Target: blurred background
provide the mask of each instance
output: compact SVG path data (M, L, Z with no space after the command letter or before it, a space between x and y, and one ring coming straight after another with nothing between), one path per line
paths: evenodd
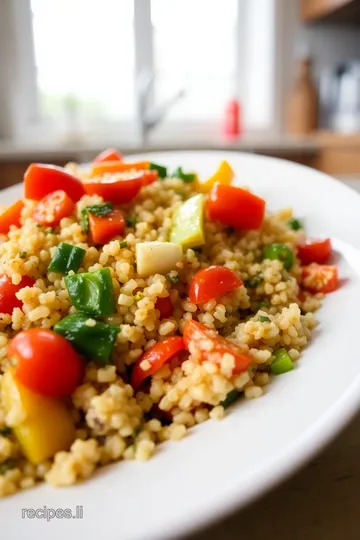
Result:
M107 146L119 148L125 153L164 149L233 149L283 157L323 170L360 188L360 0L0 0L0 188L19 181L28 161L49 161L60 164L70 161L85 161Z

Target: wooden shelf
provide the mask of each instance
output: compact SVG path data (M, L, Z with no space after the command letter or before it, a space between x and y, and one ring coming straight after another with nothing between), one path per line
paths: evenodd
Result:
M321 20L328 20L356 24L360 24L360 0L302 0L301 5L301 13L302 19L306 22L313 22Z

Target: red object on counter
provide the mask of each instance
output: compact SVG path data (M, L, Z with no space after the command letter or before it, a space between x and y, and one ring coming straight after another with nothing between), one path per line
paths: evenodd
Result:
M225 116L223 129L225 137L232 138L237 138L242 135L241 114L241 107L239 101L235 99L231 99L226 105L225 110Z

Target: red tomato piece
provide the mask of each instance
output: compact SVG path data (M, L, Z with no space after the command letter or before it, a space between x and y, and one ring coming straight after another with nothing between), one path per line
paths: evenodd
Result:
M323 240L309 240L304 244L298 246L298 256L302 264L307 265L313 263L323 264L327 262L331 255L332 249L331 240L328 238Z
M218 221L225 225L247 230L258 229L261 227L265 213L265 201L259 197L245 190L238 187L216 183L210 192L209 199L207 203L207 210L209 218L214 221Z
M162 298L158 297L156 302L155 305L155 309L159 310L160 312L160 319L167 318L171 317L173 313L173 306L170 297L168 297L170 296Z
M76 203L85 193L82 181L81 180L63 168L47 164L41 164L33 163L27 169L24 176L24 185L25 197L36 200L40 200L48 194L58 190L62 190L66 192L69 197Z
M23 276L19 284L15 285L12 282L11 278L4 274L0 276L0 313L8 314L12 314L14 308L17 307L21 308L23 306L23 302L16 297L16 293L22 289L26 287L32 287L35 282L31 277L27 276Z
M72 214L75 206L74 202L70 198L64 190L58 190L57 191L50 193L40 200L35 207L33 214L34 219L39 223L44 225L53 226L58 225L62 218L66 217Z
M22 208L25 206L22 200L18 200L3 211L0 215L0 234L7 234L9 231L11 225L16 225L14 226L20 227L20 220Z
M178 336L173 336L171 337L165 338L149 349L138 359L133 368L131 375L131 383L134 389L137 389L144 379L154 374L160 369L162 365L172 358L176 354L185 349L184 341L182 337ZM141 367L144 361L145 362L145 366ZM145 367L147 363L149 367Z
M10 343L8 352L9 356L16 357L15 376L22 384L33 391L42 395L56 398L70 395L82 381L83 373L83 363L77 352L65 338L48 329L33 328L18 333Z
M125 162L116 160L118 161L107 161L99 163L93 163L91 169L91 175L96 176L103 175L108 173L112 174L121 172L136 171L142 171L148 169L149 165L149 162L145 161L130 163L132 162Z
M225 353L231 354L235 360L235 365L233 369L233 374L238 374L246 370L252 360L249 356L243 354L235 344L220 336L214 331L207 328L199 322L192 320L188 320L185 325L183 335L186 348L191 354L196 353L200 353L201 361L209 361L219 365Z
M100 195L104 200L109 201L115 204L121 204L130 202L137 194L143 185L144 171L137 171L131 172L130 172L102 178L101 181L88 181L83 184L86 193L90 195Z
M206 302L217 296L221 296L243 285L242 280L231 270L223 266L210 266L197 272L192 279L189 286L189 297L191 301L196 304Z
M158 179L158 171L154 170L146 170L142 172L144 173L143 180L143 184L144 186L152 184L152 183Z
M329 293L334 291L339 287L337 266L327 265L320 265L313 263L308 266L301 267L301 280L303 288L314 293L316 292Z
M111 161L122 161L123 157L123 155L113 148L108 148L103 151L97 155L93 161L93 163L99 163Z
M106 244L114 237L123 233L125 228L125 220L122 212L118 209L114 209L111 213L105 216L101 217L96 216L88 211L89 225L91 237L94 244Z

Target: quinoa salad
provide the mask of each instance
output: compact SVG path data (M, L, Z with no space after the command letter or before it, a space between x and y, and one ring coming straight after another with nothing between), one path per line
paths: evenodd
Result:
M307 239L301 220L289 208L273 213L264 200L242 185L228 162L223 160L210 178L199 178L195 171L171 170L158 163L125 161L120 153L111 148L98 155L87 169L69 163L65 168L31 163L24 176L24 197L0 212L0 498L45 481L54 486L68 486L90 477L97 468L123 459L147 461L163 441L180 441L194 425L223 418L235 401L258 398L271 389L271 379L293 370L316 325L315 313L325 295L338 287L337 268L330 262L332 249L330 239Z

